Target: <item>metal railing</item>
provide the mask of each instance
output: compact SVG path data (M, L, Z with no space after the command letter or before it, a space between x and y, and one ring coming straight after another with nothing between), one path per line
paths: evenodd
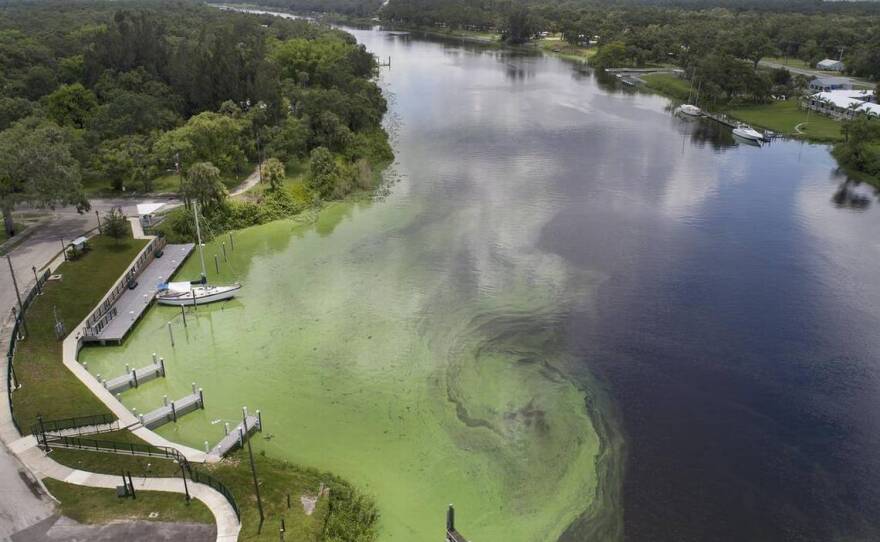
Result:
M87 451L150 457L158 457L178 462L183 466L183 470L193 482L206 484L221 493L229 503L233 509L240 523L240 510L232 493L227 486L212 476L199 471L177 450L171 447L156 446L148 444L119 442L80 437L51 435L45 432L37 432L35 436L40 446L46 450L54 448L75 449Z
M80 429L85 427L110 426L107 430L113 427L118 428L118 420L115 415L109 413L87 416L73 417L69 418L52 420L44 420L40 417L39 421L31 426L31 434L35 436L45 433L50 433L50 434L73 429Z
M16 429L21 433L21 428L15 415L12 395L14 390L17 389L17 380L15 376L14 365L14 356L23 315L27 310L36 296L41 290L50 275L50 271L46 270L38 279L22 301L22 307L16 314L15 321L13 325L10 341L7 353L7 381L8 399L10 412L13 423Z

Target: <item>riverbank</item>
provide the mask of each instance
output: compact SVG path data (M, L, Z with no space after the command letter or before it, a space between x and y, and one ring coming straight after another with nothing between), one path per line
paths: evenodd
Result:
M721 108L720 112L738 120L759 128L766 129L785 136L818 143L834 143L842 140L841 122L801 108L797 99L774 101L768 104L735 106ZM641 76L647 88L670 98L682 101L687 100L692 91L689 81L670 74L651 74Z

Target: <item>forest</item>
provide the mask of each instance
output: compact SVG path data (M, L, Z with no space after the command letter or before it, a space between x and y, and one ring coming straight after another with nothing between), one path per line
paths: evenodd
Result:
M377 69L375 59L347 33L309 22L229 12L192 1L146 1L111 2L50 0L45 2L7 2L0 5L0 200L8 233L15 233L10 212L19 203L42 205L76 204L87 209L87 194L106 191L147 192L174 190L187 200L198 199L222 224L230 214L253 223L269 219L322 199L338 198L374 182L374 172L392 157L381 121L387 105L373 78ZM292 170L306 172L305 186L292 195L280 180L267 190L265 206L234 205L225 198L226 191L264 161ZM314 155L320 167L309 167ZM267 215L260 207L275 209Z

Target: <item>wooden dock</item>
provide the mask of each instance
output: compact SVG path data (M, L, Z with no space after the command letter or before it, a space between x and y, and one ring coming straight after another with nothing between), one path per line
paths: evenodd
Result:
M164 359L160 358L156 362L144 367L132 370L126 365L126 374L120 376L113 379L102 381L104 388L114 394L123 392L129 389L139 387L139 385L154 379L165 376L165 370Z
M200 389L197 390L193 383L193 393L175 401L168 401L166 396L164 405L148 413L139 415L139 419L142 425L149 429L155 429L169 422L175 422L182 416L193 411L204 408L203 391Z
M234 428L231 431L226 423L226 434L222 440L213 448L208 453L209 456L221 458L233 450L244 445L245 440L255 431L262 431L262 420L259 409L256 411L256 415L250 415L244 410L243 420Z
M153 303L158 285L169 280L184 262L193 250L195 244L164 245L162 258L150 258L144 265L121 280L114 289L121 292L113 304L102 311L99 318L90 323L83 336L83 342L97 342L101 344L120 343L143 315L148 307Z

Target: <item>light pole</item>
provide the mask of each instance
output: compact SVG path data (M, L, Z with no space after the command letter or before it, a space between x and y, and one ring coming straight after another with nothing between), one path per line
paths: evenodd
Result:
M9 267L10 271L19 306L19 317L23 325L26 337L29 334L25 318L25 312L21 298L14 270L11 261L11 257L7 254L7 260Z

